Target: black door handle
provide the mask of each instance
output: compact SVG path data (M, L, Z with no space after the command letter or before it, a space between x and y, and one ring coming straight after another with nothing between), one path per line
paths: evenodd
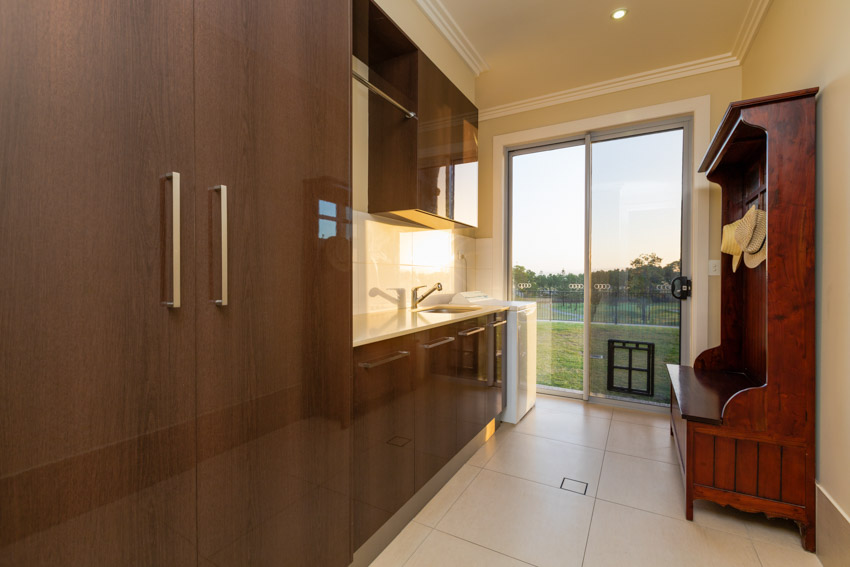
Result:
M671 293L673 297L681 301L686 299L691 296L692 286L691 280L684 276L680 276L671 280Z

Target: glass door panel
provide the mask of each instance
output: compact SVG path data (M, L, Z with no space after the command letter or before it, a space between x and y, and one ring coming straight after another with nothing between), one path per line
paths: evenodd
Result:
M537 318L537 382L539 391L583 392L584 296L585 214L585 144L581 141L570 144L518 151L510 153L511 183L511 299L536 301L538 305Z
M679 129L594 141L591 146L592 157L591 186L592 214L591 232L590 367L590 395L666 405L670 403L670 386L666 363L679 363L681 303L670 295L670 281L681 274L681 253L683 174L683 129Z

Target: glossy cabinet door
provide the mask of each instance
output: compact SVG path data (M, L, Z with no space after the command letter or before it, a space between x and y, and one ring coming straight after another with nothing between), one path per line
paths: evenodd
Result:
M194 153L192 2L188 0L154 0L134 3L81 0L69 3L4 0L0 20L0 376L0 565L51 566L195 566L195 376L193 219ZM163 302L174 300L173 239L180 244L181 307L170 310ZM169 172L180 173L179 209L173 206L177 178L162 179Z
M357 347L354 356L354 487L353 491L354 535L354 549L358 548L414 495L414 456L416 448L415 436L413 376L415 351L412 335Z
M490 393L487 370L490 350L488 340L488 317L480 317L458 323L456 348L457 374L457 391L456 395L457 413L457 450L463 448L479 432L484 428L491 419L488 404Z
M415 468L415 485L417 491L457 453L458 399L456 348L458 325L447 325L416 334L415 411L416 441Z
M478 110L434 63L420 52L418 64L418 106L419 110L418 157L418 208L435 215L473 226L477 225L478 193L477 171L478 153Z
M351 355L350 100L350 2L339 0L207 0L195 3L197 182L194 192L197 211L198 439L198 547L201 559L219 567L280 565L345 566L350 562ZM222 273L222 246L227 243L227 271ZM227 197L226 233L221 199ZM227 281L227 305L219 303Z
M490 316L488 320L490 352L488 362L488 387L489 391L488 402L488 414L494 417L504 410L507 402L506 389L506 381L507 363L506 350L507 312L502 312Z

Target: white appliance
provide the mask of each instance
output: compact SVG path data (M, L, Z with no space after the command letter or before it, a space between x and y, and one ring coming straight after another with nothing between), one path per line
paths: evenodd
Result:
M507 403L502 416L502 421L515 424L534 406L536 399L536 315L537 307L535 302L496 300L479 291L457 293L452 300L452 304L485 305L496 305L508 307L507 315L506 350L507 361L506 390Z

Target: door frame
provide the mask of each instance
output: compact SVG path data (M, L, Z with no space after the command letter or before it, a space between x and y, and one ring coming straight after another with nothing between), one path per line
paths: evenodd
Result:
M696 355L709 347L709 295L708 274L710 186L705 176L697 172L694 166L706 151L710 140L710 95L688 99L500 135L493 136L493 178L494 182L492 256L493 273L506 275L492 279L491 295L507 299L509 294L510 262L507 238L510 233L510 205L509 201L510 163L508 152L527 148L567 142L579 143L586 142L590 132L597 132L594 142L602 136L622 137L623 133L657 127L666 121L670 124L690 119L691 136L683 135L684 151L690 153L691 160L683 160L682 248L683 274L688 269L683 258L689 257L693 291L690 300L682 305L682 336L680 357L683 364L693 364ZM585 346L585 367L588 368L589 349ZM587 383L586 379L583 397L588 400ZM586 215L590 215L590 207L586 206ZM591 175L588 162L586 175ZM588 217L585 229L590 230ZM586 237L586 248L591 245Z

